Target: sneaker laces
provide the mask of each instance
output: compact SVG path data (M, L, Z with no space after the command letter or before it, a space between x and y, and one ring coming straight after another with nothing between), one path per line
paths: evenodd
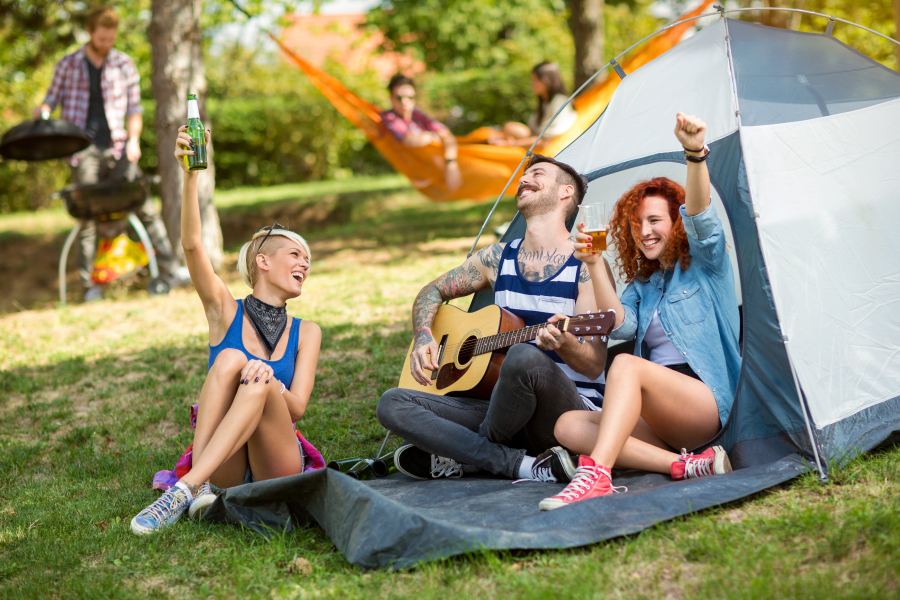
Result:
M188 504L187 497L183 490L175 489L175 491L168 491L153 503L143 510L138 516L148 516L152 518L157 522L162 522L168 520L170 513L177 509L179 504Z
M614 493L627 492L627 487L623 486L613 486L611 480L611 474L605 469L598 466L579 466L576 470L575 475L571 481L556 497L561 497L568 501L572 501L582 494L588 491L595 483L599 477L604 476L610 481L610 488Z
M682 449L682 453L680 459L685 465L685 469L684 478L696 478L710 475L714 475L713 459L702 459L694 456L693 453L687 453L686 449Z
M532 470L532 480L551 483L557 483L557 479L552 472L552 467L547 460L545 464L541 465L535 464Z
M432 455L432 461L431 475L433 478L448 477L461 477L463 473L462 466L461 464L452 459L444 457L440 457Z

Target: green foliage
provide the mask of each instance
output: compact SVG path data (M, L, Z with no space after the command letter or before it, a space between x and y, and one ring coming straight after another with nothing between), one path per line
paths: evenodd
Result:
M512 66L531 66L543 60L553 60L560 63L563 72L571 71L574 51L571 36L567 26L565 3L552 0L486 0L475 2L464 0L386 0L367 14L367 24L370 30L379 30L385 37L384 49L411 53L431 69L444 72L475 68L486 69L500 69Z
M868 0L857 2L846 0L811 0L803 7L809 10L841 18L874 30L891 38L898 39L898 32L896 28L891 0ZM837 39L890 68L896 70L900 68L895 51L896 45L857 27L840 23L836 23L833 36ZM800 29L806 31L824 32L827 25L827 19L803 15ZM896 0L893 5L898 6Z
M418 88L423 109L442 121L457 135L465 134L477 127L502 125L506 121L525 121L535 108L535 98L528 83L530 67L499 70L475 69L434 75L424 80Z

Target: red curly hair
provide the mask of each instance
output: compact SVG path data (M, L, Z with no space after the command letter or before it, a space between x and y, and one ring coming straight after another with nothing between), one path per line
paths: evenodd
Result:
M648 180L642 181L635 185L616 202L610 224L609 234L616 246L618 253L616 265L628 284L636 278L647 279L664 264L673 265L680 261L682 269L688 269L691 259L687 237L682 221L679 208L685 201L685 189L679 184L665 177L658 177ZM663 197L667 202L674 229L660 260L648 260L637 246L641 227L639 215L644 199L651 196Z

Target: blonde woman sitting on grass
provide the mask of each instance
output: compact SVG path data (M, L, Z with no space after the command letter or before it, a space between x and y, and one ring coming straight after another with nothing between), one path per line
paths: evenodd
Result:
M208 374L200 394L191 470L131 521L132 532L141 535L165 528L178 520L185 510L197 518L215 498L209 483L222 488L304 472L304 456L293 423L303 416L312 390L322 334L317 324L287 316L286 301L300 296L310 269L310 249L302 237L275 224L260 231L241 248L238 262L242 277L253 292L242 301L233 297L223 281L216 275L201 242L201 226L198 196L199 172L187 170L183 157L193 154L191 138L180 127L174 154L184 170L182 217L182 242L191 278L200 297L209 326Z

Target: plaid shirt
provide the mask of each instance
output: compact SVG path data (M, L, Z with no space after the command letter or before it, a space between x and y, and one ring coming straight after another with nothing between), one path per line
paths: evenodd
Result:
M104 109L111 135L113 153L118 160L121 156L127 141L126 120L129 115L143 112L140 100L140 77L132 58L112 48L107 56L101 69L101 87ZM52 82L43 101L53 109L62 103L61 117L85 129L88 114L90 97L90 83L84 46L73 53L66 56L57 63ZM77 154L69 160L74 165L78 163Z
M380 113L384 123L394 136L400 141L410 133L418 133L426 131L437 132L448 129L441 123L431 118L417 109L414 109L409 122L392 110L388 110Z

